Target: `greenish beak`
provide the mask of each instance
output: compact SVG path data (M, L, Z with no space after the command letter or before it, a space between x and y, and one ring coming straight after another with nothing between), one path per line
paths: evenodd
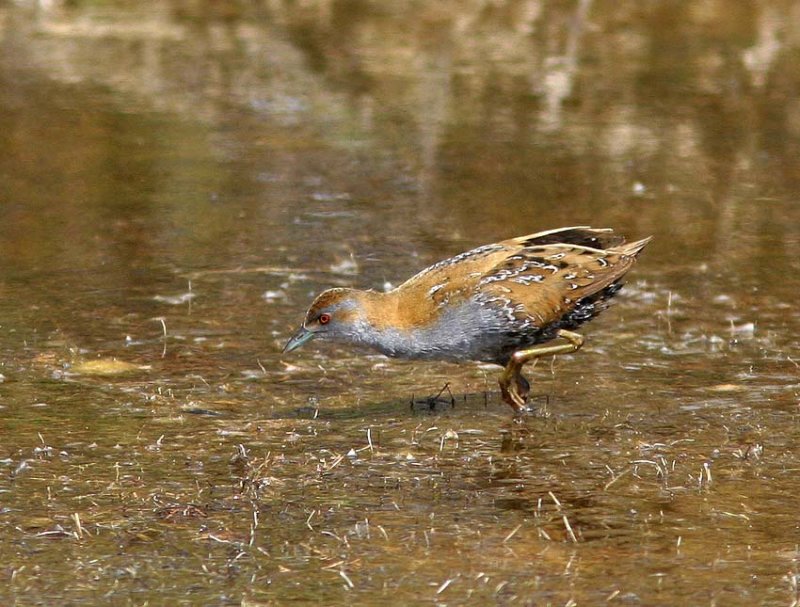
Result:
M304 344L309 341L315 336L314 332L310 331L304 327L302 325L299 330L294 334L286 344L282 352L283 353L288 353L300 347Z

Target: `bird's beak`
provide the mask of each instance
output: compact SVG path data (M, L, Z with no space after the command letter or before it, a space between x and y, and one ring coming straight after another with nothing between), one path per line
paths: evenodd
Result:
M314 332L310 331L303 326L301 326L299 330L294 334L286 344L282 352L284 354L292 351L300 347L304 344L309 341L315 336Z

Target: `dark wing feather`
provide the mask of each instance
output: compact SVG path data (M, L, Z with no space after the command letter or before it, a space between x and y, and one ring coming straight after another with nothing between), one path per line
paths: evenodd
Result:
M607 249L621 245L625 242L624 237L613 233L611 228L593 228L586 226L576 226L545 231L511 239L502 244L509 244L513 243L519 247L530 247L557 244L566 244L597 249Z

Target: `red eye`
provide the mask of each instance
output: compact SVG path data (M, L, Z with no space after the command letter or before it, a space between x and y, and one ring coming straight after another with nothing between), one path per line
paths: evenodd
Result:
M331 318L331 315L327 313L324 313L319 316L318 320L320 324L324 325L330 322Z

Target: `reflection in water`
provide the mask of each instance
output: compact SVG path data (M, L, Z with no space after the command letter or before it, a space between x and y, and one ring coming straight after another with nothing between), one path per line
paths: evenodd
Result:
M341 0L324 2L154 3L18 2L0 7L0 406L3 418L0 481L4 603L82 603L129 595L133 604L171 600L216 604L309 600L327 604L376 601L508 604L795 604L798 599L797 459L800 356L794 337L800 328L796 305L800 227L800 73L797 68L800 4L792 1L645 3L507 1L418 4ZM633 237L656 236L615 307L588 329L584 352L534 369L538 415L512 422L498 398L493 367L400 363L330 348L311 350L305 360L281 360L279 350L316 291L335 285L382 288L435 261L477 244L570 223L607 225ZM455 400L414 407L448 383Z
M757 42L751 47L744 50L742 54L742 61L750 72L753 85L757 87L763 87L766 83L767 76L775 63L782 46L779 40L779 35L783 27L783 15L773 6L768 6L759 14L757 37Z
M548 56L545 60L545 65L540 83L533 85L536 92L536 86L540 87L545 101L545 106L540 115L541 130L545 132L556 131L561 128L561 113L564 103L573 92L575 78L578 65L578 56L580 49L580 39L586 24L592 0L579 0L573 20L566 25L567 37L565 52L562 56ZM535 74L534 79L535 84L537 79Z

